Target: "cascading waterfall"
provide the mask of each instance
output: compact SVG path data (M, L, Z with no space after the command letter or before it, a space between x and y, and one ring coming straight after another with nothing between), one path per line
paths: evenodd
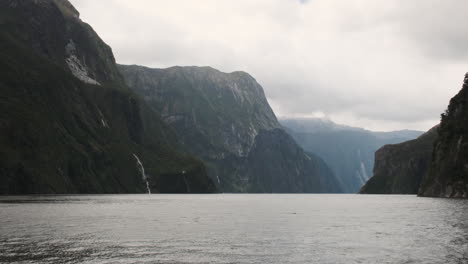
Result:
M150 193L151 195L151 190L150 190L148 178L146 174L145 175L145 170L143 165L139 158L136 154L133 153L133 155L135 158L137 162L137 166L138 166L143 179L146 183L146 187L149 195Z

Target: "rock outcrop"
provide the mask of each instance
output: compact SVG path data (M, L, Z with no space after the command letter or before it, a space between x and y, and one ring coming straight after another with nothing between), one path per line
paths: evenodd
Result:
M438 125L416 139L398 144L386 145L375 152L375 164L372 178L361 188L360 193L365 194L416 194L423 178L427 174L432 156L434 142L437 138Z
M163 116L165 122L175 130L183 145L192 154L200 158L207 164L211 177L222 191L227 192L339 192L340 188L333 174L320 158L305 153L281 127L267 101L262 88L253 77L244 72L224 73L209 67L174 67L166 69L153 69L140 66L121 66L119 68L125 79L126 83L145 99L152 108Z
M147 192L147 183L152 192L215 192L215 186L206 173L204 165L197 159L182 152L172 131L150 107L125 85L116 65L112 51L87 24L80 20L79 14L67 0L1 0L0 5L0 69L2 76L0 83L0 194L59 193L98 193Z

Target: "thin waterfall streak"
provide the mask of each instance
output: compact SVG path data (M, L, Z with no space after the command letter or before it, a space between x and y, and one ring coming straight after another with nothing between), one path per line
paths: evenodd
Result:
M133 153L133 155L135 158L137 162L137 165L139 169L142 176L142 178L146 183L146 187L149 195L150 193L151 195L151 190L150 190L148 178L145 172L145 171L144 167L142 163L137 155Z

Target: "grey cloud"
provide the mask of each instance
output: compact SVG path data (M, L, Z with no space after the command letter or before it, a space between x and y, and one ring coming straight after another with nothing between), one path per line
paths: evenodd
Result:
M176 65L209 65L226 72L241 70L249 72L261 83L276 113L281 116L309 116L319 113L350 125L361 126L380 130L410 128L428 129L437 122L452 96L460 89L463 76L468 69L468 34L468 25L465 21L465 13L468 8L468 2L461 0L396 0L392 1L360 0L313 0L309 1L259 0L206 0L202 1L188 0L163 1L159 0L99 0L71 0L80 11L84 20L90 23L106 42L113 47L117 60L121 63L161 67Z
M443 1L437 0L416 0L412 1L404 1L397 15L399 25L402 31L410 41L413 41L415 46L422 48L425 55L443 60L466 60L468 56L468 35L464 32L468 32L468 25L466 22L466 10L468 10L468 2L461 0L447 0Z

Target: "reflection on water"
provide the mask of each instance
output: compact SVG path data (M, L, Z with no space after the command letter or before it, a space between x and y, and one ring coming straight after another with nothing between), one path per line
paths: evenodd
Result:
M468 200L433 199L410 196L322 195L277 195L273 194L257 195L225 194L211 195L146 195L135 195L0 197L0 263L226 263L458 263L468 263Z

